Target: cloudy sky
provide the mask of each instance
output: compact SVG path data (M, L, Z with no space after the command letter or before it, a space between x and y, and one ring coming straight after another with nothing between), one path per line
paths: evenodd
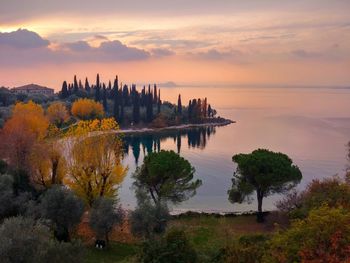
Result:
M126 83L137 82L158 82L173 81L178 83L292 85L307 85L350 86L350 0L263 0L215 0L127 0L62 0L58 1L38 0L0 0L0 85L13 86L34 82L59 89L63 79L71 80L75 73L82 78L86 76L93 78L98 71L104 79L112 78L117 73Z

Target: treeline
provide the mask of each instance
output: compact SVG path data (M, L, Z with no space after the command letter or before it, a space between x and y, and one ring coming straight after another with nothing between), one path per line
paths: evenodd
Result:
M156 84L145 86L139 91L135 84L128 85L120 83L117 75L113 82L108 80L108 84L101 82L99 74L97 74L95 83L92 85L86 77L84 84L75 76L72 83L63 82L61 90L59 94L60 98L64 100L74 97L87 97L101 103L108 117L114 117L118 123L126 125L144 123L150 123L154 122L155 126L165 126L184 123L197 123L202 122L206 119L215 117L216 112L207 102L207 98L203 99L193 99L189 101L188 106L182 106L181 95L179 95L177 105L172 104L168 102L162 102L161 97L161 92Z

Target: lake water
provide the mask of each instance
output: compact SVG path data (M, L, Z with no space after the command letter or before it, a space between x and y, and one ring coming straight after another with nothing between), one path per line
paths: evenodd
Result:
M274 151L280 151L289 155L302 171L303 175L303 181L298 185L298 189L304 189L306 185L314 179L327 177L337 174L343 176L347 162L346 157L346 145L350 138L350 89L330 88L248 88L214 87L210 88L188 87L179 88L162 88L162 99L176 103L179 92L182 96L182 103L186 105L190 98L207 97L209 102L218 111L218 115L237 121L237 123L222 127L203 129L193 129L185 131L176 131L130 138L126 137L129 153L125 158L124 163L129 166L129 172L120 189L120 200L125 208L133 208L135 204L134 192L130 188L133 181L131 174L135 171L136 163L141 164L145 153L149 151L162 149L178 151L183 157L189 160L196 169L196 177L201 179L203 183L193 198L172 209L176 212L187 210L225 212L241 212L256 210L257 205L255 201L250 204L230 204L227 198L227 191L231 185L231 180L235 166L231 159L234 154L241 153L248 153L258 148L267 148ZM271 210L275 208L275 202L282 197L277 195L264 199L263 210Z

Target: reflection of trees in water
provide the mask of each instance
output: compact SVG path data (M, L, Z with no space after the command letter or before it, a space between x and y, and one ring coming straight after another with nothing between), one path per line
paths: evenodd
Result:
M138 164L141 148L144 155L151 152L159 152L161 148L161 143L172 137L177 148L177 152L180 153L183 141L187 138L187 142L188 148L195 148L204 149L211 135L215 134L216 130L215 127L198 127L184 130L175 130L163 131L152 133L133 134L131 135L126 134L123 138L124 144L124 150L127 155L131 149L133 155L135 159L135 163Z

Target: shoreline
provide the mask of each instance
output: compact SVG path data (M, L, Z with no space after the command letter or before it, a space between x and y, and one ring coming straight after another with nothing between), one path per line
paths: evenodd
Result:
M225 121L217 122L210 122L194 124L184 124L159 128L146 128L148 127L142 128L132 128L120 129L115 131L111 131L114 133L121 134L130 134L149 133L160 132L170 130L181 130L194 128L199 127L213 127L226 126L237 122L227 119L223 120Z

